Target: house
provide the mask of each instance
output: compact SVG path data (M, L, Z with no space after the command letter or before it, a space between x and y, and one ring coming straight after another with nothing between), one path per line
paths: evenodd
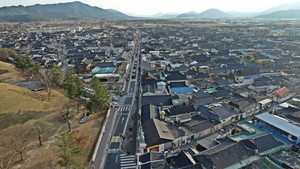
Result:
M279 110L279 115L284 117L284 118L288 120L292 123L295 124L300 125L300 109L299 109L295 107L289 106L290 107L283 108Z
M174 140L183 136L185 136L185 134L182 130L175 126L169 123L159 120L155 118L152 118L142 124L143 132L144 130L145 142L148 148L153 146L158 145L165 143L174 141Z
M250 84L254 82L254 78L258 78L261 77L257 75L259 74L253 69L246 69L244 70L239 70L234 72L235 82L240 83L244 83L246 82Z
M197 75L192 75L190 78L191 82L205 80L210 80L211 78L209 74L205 73L201 73L203 72L196 74Z
M151 79L149 80L142 81L145 83L142 83L142 94L143 96L152 95L168 95L167 88L166 89L166 84L165 82Z
M178 115L187 113L189 114L193 114L197 112L197 111L193 106L189 105L190 106L173 107L166 110L165 111L166 114L170 117L174 117Z
M148 85L143 85L142 88L142 95L144 96L151 95L155 95L155 85L146 84Z
M213 95L208 95L210 94L204 93L207 95L197 96L192 98L190 102L191 102L191 103L194 107L198 107L202 105L208 105L219 102L218 100L213 97ZM198 93L200 92L202 93L200 90Z
M244 146L241 142L237 142L229 145L225 147L220 148L217 146L215 147L215 151L211 151L209 154L210 151L205 151L202 153L198 155L194 155L193 158L194 158L198 161L206 168L224 169L237 168L241 168L251 162L260 159L260 156L256 155L255 156L255 151L249 149Z
M140 169L169 169L169 167L167 161L165 159L164 153L162 152L149 152L140 156L139 156L138 160L138 165Z
M177 154L177 155L167 158L168 163L170 168L177 169L186 168L188 166L194 166L192 167L196 168L197 161L187 152L186 151L182 151ZM197 166L200 167L202 166Z
M208 107L204 106L201 105L198 109L198 111L200 111L202 115L209 118L210 119L212 119L222 123L222 125L226 126L226 125L231 123L235 121L236 121L236 119L237 113L234 112L229 110L227 107L223 106Z
M245 118L252 115L254 112L258 112L259 110L258 105L256 108L256 105L255 100L251 99L247 97L242 97L242 95L239 99L235 99L228 102L227 105L230 110L235 112L236 113L241 115L237 116L237 120L242 119L240 118Z
M256 151L261 155L267 154L273 151L278 151L279 147L283 146L284 144L285 143L278 141L280 140L275 139L273 135L271 133L267 133L267 134L257 136L257 137L246 139L241 141L246 147L254 151Z
M172 75L167 75L166 80L168 84L172 82L186 82L187 79L185 75L181 74L170 74Z
M168 108L172 106L173 106L173 99L171 95L150 95L148 96L142 96L141 103L142 101L142 106L144 106L148 104L151 104L157 106L162 106L164 110L165 109ZM178 98L174 98L175 100L179 99L179 96Z
M215 89L208 90L208 93L211 93L214 97L215 98L219 100L225 98L227 98L233 95L233 93L229 90L227 90L223 87L218 87Z
M92 65L93 60L92 59L88 59L84 58L85 59L80 60L82 59L77 59L74 64L74 66L76 73L89 73L92 71L90 70Z
M293 124L278 116L266 113L263 113L255 116L256 121L255 125L264 129L280 137L293 144L299 143L300 141L300 127Z
M185 127L189 133L191 140L196 140L212 133L221 128L221 123L217 121L208 119L203 116L197 115L199 114L194 114L190 119L186 121L181 123L182 127Z
M212 80L214 81L214 82L218 84L218 86L222 87L223 86L229 85L232 83L227 80L228 79L222 78L217 78Z
M142 106L141 115L141 122L142 124L147 121L153 118L157 118L158 120L159 116L159 112L157 111L159 111L157 106L150 104L146 104L148 105Z
M193 88L191 87L183 87L181 88L172 88L170 92L176 94L187 93L191 93L195 92Z
M281 103L289 99L290 99L294 96L294 92L291 91L287 88L285 87L281 87L283 88L278 89L271 93L271 94L273 101L280 103Z

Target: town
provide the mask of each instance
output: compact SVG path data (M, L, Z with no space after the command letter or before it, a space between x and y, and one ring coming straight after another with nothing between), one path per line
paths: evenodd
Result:
M52 24L35 23L15 25L0 32L1 49L14 49L19 53L24 53L33 63L37 63L44 70L57 67L63 72L67 72L71 67L84 84L85 93L77 99L86 104L96 95L91 83L95 79L101 82L109 94L109 107L102 120L102 124L94 134L90 153L84 168L109 168L172 169L213 168L219 169L256 168L300 168L300 158L300 84L300 58L299 39L300 29L289 23L280 21L265 25L259 20L202 19L194 21L146 20L96 21L91 27L89 22ZM4 79L5 72L1 72L0 81L25 88L34 92L43 92L47 87L33 76L19 83ZM85 110L79 119L79 125L89 124L98 113ZM5 62L12 63L16 60L7 57ZM21 30L22 25L27 31Z

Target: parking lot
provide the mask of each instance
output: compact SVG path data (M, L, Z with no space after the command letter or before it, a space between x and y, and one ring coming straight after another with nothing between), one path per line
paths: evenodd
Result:
M34 80L30 80L26 81L27 80L11 81L7 82L7 83L11 84L24 88L34 91L41 90L43 89L43 87L40 83L39 80L35 80L34 78Z

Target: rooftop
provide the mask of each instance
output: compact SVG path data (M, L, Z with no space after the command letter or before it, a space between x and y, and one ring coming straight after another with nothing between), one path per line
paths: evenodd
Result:
M263 113L255 116L256 118L265 122L276 127L277 128L282 130L299 138L300 136L300 127L297 126L292 124L285 120L281 118L274 115L272 115L267 113Z

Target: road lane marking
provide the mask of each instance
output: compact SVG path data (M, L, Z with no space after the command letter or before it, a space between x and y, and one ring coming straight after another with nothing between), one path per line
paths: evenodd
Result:
M118 160L118 155L117 155L115 160L116 164Z
M132 161L122 161L121 164L123 164L130 163L130 164L135 162L131 160Z
M110 142L121 142L121 140L122 140L120 136L113 136Z

